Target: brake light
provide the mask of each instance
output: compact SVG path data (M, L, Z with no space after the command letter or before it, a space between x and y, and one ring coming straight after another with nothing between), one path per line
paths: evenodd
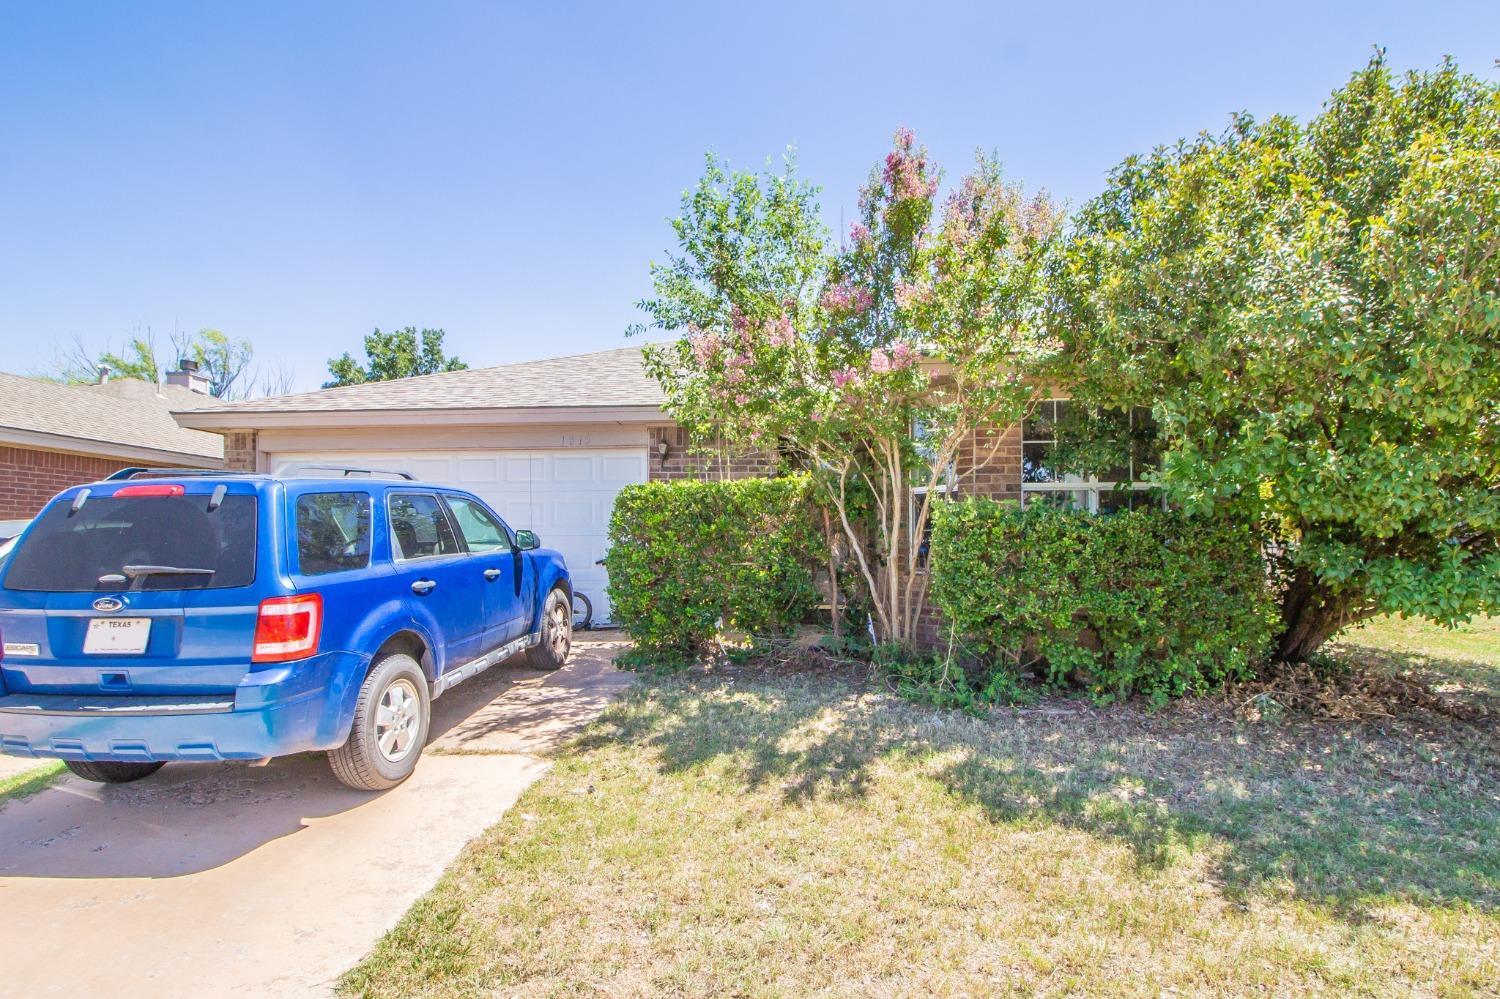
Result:
M320 593L311 593L294 596L267 598L259 605L251 662L280 662L308 657L316 652L319 643L323 613L323 603Z
M172 496L184 496L185 488L180 484L141 484L124 486L115 491L114 497Z

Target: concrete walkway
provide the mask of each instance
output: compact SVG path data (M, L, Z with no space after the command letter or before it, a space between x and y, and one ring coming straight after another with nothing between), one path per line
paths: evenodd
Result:
M492 824L547 767L545 755L594 717L631 679L611 666L622 643L601 632L597 639L577 641L571 665L552 675L504 665L461 685L436 702L429 745L413 777L393 791L375 794L352 791L334 781L321 754L280 759L261 769L229 764L177 764L135 784L104 787L68 776L44 792L0 806L0 916L5 924L0 996L198 997L323 995L440 875L466 842Z

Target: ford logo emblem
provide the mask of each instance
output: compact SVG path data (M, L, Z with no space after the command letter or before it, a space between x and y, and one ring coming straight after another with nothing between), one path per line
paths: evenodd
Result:
M95 610L102 612L114 612L120 610L124 605L120 599L112 597L101 597L92 602Z

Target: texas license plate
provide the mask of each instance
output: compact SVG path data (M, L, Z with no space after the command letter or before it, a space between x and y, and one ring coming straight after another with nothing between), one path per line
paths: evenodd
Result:
M83 649L86 654L142 654L147 646L151 623L149 618L97 618L89 621Z

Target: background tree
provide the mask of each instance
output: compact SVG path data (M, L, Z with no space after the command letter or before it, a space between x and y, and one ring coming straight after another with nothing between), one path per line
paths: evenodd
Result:
M204 329L191 336L173 336L171 341L175 356L174 360L191 359L198 363L198 372L210 381L210 394L220 398L242 398L252 394L255 377L251 365L254 349L248 340L231 338L217 329Z
M1332 96L1306 128L1282 116L1260 123L1239 115L1228 130L1123 161L1103 194L1084 207L1056 282L1058 330L1075 396L1109 406L1153 406L1165 447L1162 477L1172 499L1189 510L1225 514L1274 528L1282 607L1281 656L1301 661L1348 623L1382 611L1418 615L1449 625L1500 606L1500 142L1500 88L1445 66L1395 79L1379 56Z
M378 328L364 338L366 362L363 366L348 352L329 361L330 380L324 383L324 388L389 380L433 373L466 369L468 365L455 357L444 356L442 347L445 334L442 329L421 329L408 327L384 333Z
M168 336L168 355L159 351L156 334L148 328L130 336L121 348L106 348L96 353L80 338L75 338L69 351L58 359L48 377L74 384L91 384L98 380L100 366L109 367L111 377L133 378L159 385L167 372L183 359L194 360L199 366L199 373L209 380L211 396L228 399L244 398L255 393L257 379L251 363L255 353L249 340L232 338L218 329L204 328L195 333L179 332Z
M686 331L686 338L646 349L648 366L667 392L667 410L698 439L721 439L726 447L779 452L809 471L838 519L848 548L870 595L875 628L882 641L911 642L926 601L927 575L916 572L931 496L952 473L960 450L984 427L1004 426L1022 417L1036 390L1021 376L1051 350L1041 320L1043 263L1058 217L1045 197L1026 198L1017 186L1004 184L994 158L984 157L935 212L939 174L905 128L859 197L860 216L843 248L833 249L817 217L816 190L797 179L790 163L782 176L731 174L713 160L674 224L681 252L652 270L656 297L641 303L655 328ZM862 500L874 507L867 521L858 515Z

